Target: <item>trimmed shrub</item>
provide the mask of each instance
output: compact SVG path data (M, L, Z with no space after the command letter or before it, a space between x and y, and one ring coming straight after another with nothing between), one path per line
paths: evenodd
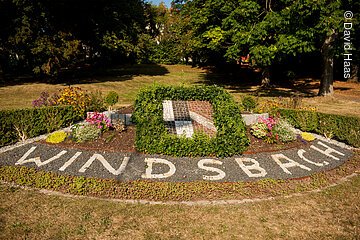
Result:
M118 93L114 92L116 91L111 91L106 95L105 99L105 103L108 105L109 109L110 110L112 106L116 104L118 101L119 97Z
M175 156L202 156L215 155L221 157L230 156L242 153L246 148L249 143L246 133L246 129L241 116L239 107L232 98L231 95L219 87L213 86L207 87L203 86L183 87L178 87L153 85L140 91L135 102L135 110L132 116L132 120L136 123L136 140L135 142L137 150L152 154L163 154ZM186 101L191 100L209 101L212 105L214 112L213 117L217 132L216 137L211 138L203 133L195 133L192 138L179 137L167 132L163 118L162 100L182 100Z
M278 111L282 117L286 118L293 126L307 132L312 132L324 135L346 143L355 147L360 147L360 118L357 117L345 116L315 112L301 110L285 109L279 109Z
M251 96L244 96L242 99L242 105L245 111L252 112L256 108L258 104L255 98Z
M0 111L0 146L10 145L18 141L48 133L70 125L75 122L80 120L79 115L74 110L72 106L56 106L52 107L46 107L26 109L8 110L4 110Z

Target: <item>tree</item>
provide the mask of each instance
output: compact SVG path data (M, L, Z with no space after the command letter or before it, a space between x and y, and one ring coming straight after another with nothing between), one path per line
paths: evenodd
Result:
M192 39L191 43L192 53L195 58L201 58L208 63L215 62L219 63L225 59L229 62L235 62L242 56L249 54L253 65L262 69L262 85L268 85L270 81L270 67L276 63L285 62L291 56L299 56L314 52L321 52L323 59L322 67L323 73L319 91L319 95L333 94L333 59L335 55L334 50L339 43L338 38L344 19L343 14L348 5L338 0L322 0L316 1L310 0L294 1L282 0L278 1L258 0L233 1L215 0L192 0L186 4L184 14L188 15L191 19L189 23L191 29ZM355 3L351 1L347 1L350 5Z

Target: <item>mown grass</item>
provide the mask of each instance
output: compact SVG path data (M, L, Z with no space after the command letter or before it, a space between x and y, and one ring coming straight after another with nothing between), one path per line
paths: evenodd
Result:
M279 184L270 180L257 183L259 189L277 197L273 200L245 203L241 205L211 206L157 205L128 204L96 199L68 197L42 194L35 190L27 190L0 183L0 239L360 239L360 176L356 177L335 187L331 187L316 193L304 193L304 191L318 188L331 183L331 176L324 179L321 174L307 183L297 184L295 188L278 189ZM82 78L74 85L90 91L100 90L104 93L114 90L121 94L119 105L132 104L139 89L144 86L155 82L174 85L185 84L214 83L209 81L206 71L202 69L176 65L172 66L137 66L116 69L102 75ZM31 101L38 97L42 91L55 92L64 84L29 83L0 86L0 109L11 109L31 106ZM350 85L350 90L344 87L331 98L308 97L303 102L317 106L320 111L324 112L360 116L360 102L357 93L360 85ZM256 86L244 87L228 84L222 84L238 101L244 93L260 95L262 100L270 98L269 94ZM273 91L277 96L297 94L297 90L278 88ZM230 191L223 194L215 191L216 195L211 198L221 197L227 199L237 197ZM217 75L216 82L220 84L226 75ZM299 196L286 197L290 192L302 192ZM339 175L346 175L347 171L342 168L338 168ZM263 192L256 195L242 195L243 198L260 196ZM351 98L346 95L347 91L352 93ZM360 166L357 159L354 166ZM202 197L207 196L204 190Z
M335 82L335 96L327 98L321 97L316 97L318 80L304 81L300 80L292 88L276 87L269 89L263 89L255 84L246 81L240 77L236 77L226 74L215 74L205 69L198 68L182 65L135 65L131 66L121 66L97 73L97 72L86 74L75 79L68 78L73 86L77 86L89 91L100 91L104 95L110 91L115 91L119 93L120 97L119 102L115 107L126 105L133 104L139 89L150 84L159 83L174 85L214 84L221 85L233 95L238 102L244 94L251 94L259 97L262 102L277 96L288 97L295 95L304 96L303 102L317 107L320 112L360 116L360 84L339 82ZM10 84L6 84L0 85L0 109L10 109L27 107L31 107L31 103L34 99L38 98L41 92L46 91L52 93L65 86L68 81L63 84L56 84L34 83L18 84L11 80Z
M32 190L25 190L0 183L1 202L0 207L0 239L357 239L360 235L360 177L358 176L340 185L315 193L307 193L299 196L285 197L238 205L212 206L156 205L128 204L104 200L68 197L42 194Z

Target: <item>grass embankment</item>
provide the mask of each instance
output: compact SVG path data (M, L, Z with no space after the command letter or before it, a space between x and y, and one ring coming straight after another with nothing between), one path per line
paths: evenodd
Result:
M360 177L358 176L338 186L315 193L308 193L300 196L284 197L257 202L250 202L239 205L211 206L157 205L127 204L102 200L76 198L41 194L36 191L27 190L0 184L1 201L0 210L0 239L166 239L357 239L360 235L360 219L359 215L360 205L359 193L360 189Z

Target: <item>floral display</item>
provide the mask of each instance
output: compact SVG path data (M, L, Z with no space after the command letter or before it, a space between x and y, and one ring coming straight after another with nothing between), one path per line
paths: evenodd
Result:
M251 134L257 138L262 139L266 142L268 143L283 142L288 142L293 141L296 139L296 135L293 131L293 127L286 120L282 119L278 119L271 117L267 118L259 118L257 123L253 124L251 127Z
M102 131L106 131L107 130L112 126L111 121L104 113L94 112L88 112L87 117L85 121L90 124L93 125L94 125Z

